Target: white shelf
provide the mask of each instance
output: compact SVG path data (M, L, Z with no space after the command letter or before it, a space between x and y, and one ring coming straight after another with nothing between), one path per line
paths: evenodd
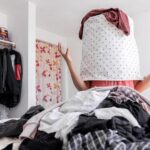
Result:
M0 40L0 43L8 45L16 46L16 43L8 41L2 40Z

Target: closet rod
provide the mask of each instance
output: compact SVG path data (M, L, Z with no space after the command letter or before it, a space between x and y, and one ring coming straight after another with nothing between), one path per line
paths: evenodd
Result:
M15 48L16 47L16 43L8 41L2 40L0 40L0 44L7 45L9 46L10 45L14 47Z

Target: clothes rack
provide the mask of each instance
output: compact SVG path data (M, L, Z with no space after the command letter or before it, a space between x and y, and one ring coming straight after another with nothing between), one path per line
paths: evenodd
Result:
M8 41L2 40L0 40L0 45L7 46L11 46L12 48L16 48L16 43Z

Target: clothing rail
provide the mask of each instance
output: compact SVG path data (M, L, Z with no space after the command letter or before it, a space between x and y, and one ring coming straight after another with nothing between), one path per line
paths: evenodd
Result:
M8 41L2 40L0 40L0 45L9 46L13 46L11 47L16 48L16 43Z

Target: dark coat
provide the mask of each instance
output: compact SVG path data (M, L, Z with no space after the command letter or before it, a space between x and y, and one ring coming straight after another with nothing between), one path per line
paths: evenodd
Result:
M8 107L15 107L20 101L21 94L22 80L22 62L20 53L14 50L9 50L5 48L6 49L0 50L0 104L2 104ZM12 62L11 57L13 54L15 57L14 62ZM12 64L14 64L14 68L13 66Z

